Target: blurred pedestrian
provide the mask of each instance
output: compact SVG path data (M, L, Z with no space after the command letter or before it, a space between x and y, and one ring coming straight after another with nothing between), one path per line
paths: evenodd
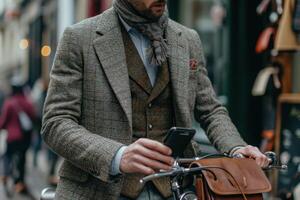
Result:
M12 94L4 103L1 114L0 119L0 129L6 129L8 133L7 138L7 147L6 152L4 156L4 175L3 179L4 185L10 175L14 179L15 187L15 192L26 192L26 186L24 180L25 173L26 153L29 147L31 139L31 127L35 117L35 113L33 105L28 98L24 95L23 88L24 84L19 80L13 79L11 83L12 89Z

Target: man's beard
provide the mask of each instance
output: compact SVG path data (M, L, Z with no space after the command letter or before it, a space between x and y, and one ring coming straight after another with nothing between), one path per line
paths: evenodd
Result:
M151 5L150 7L142 11L140 11L136 9L135 9L136 11L139 15L144 17L150 20L156 21L164 14L159 15L155 15L153 11L151 9ZM167 6L167 0L158 0L153 3L165 3ZM133 7L135 7L134 5Z

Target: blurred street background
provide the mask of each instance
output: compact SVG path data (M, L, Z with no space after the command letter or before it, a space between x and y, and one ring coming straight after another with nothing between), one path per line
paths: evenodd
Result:
M204 48L208 73L219 99L227 108L233 121L243 137L249 144L257 146L263 151L275 151L280 157L281 161L289 165L291 170L274 174L269 174L275 192L272 196L277 196L281 199L300 199L299 194L295 191L299 190L300 152L297 147L300 143L300 57L298 52L300 48L300 0L169 0L168 4L170 18L196 30L199 34ZM42 106L46 95L50 72L59 40L65 28L84 19L100 14L111 6L111 0L0 0L0 178L0 200L12 199L17 200L38 199L42 189L51 186L55 186L60 159L44 145L39 134L42 114ZM6 179L3 167L6 162L4 157L7 149L8 137L5 130L1 130L1 119L5 112L5 101L10 98L18 87L22 87L25 95L25 101L29 101L35 113L32 120L32 132L28 137L30 141L29 146L16 153L18 161L22 158L22 152L25 153L25 170L23 185L15 185L10 178ZM210 153L216 151L210 143L199 125L195 123L196 135L195 140L200 143L202 153ZM12 159L11 166L13 172L16 161Z

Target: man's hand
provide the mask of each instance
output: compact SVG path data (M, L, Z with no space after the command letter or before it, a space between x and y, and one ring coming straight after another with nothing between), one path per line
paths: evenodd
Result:
M170 170L175 160L170 156L172 152L170 148L157 141L142 138L133 143L127 147L122 156L120 164L120 171L123 173L138 173L147 175L152 174L159 170Z
M243 147L234 152L234 155L239 154L241 154L247 157L255 159L256 163L261 167L264 168L268 166L269 162L268 158L262 153L260 151L258 148L250 145Z

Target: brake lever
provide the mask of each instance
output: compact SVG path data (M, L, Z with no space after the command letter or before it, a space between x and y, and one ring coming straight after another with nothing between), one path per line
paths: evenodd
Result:
M273 151L269 151L264 153L268 158L269 162L269 165L266 167L261 169L266 170L276 169L281 170L287 170L289 166L285 165L278 164L278 162L277 158L276 153L272 152ZM238 154L234 154L233 157L234 158L245 158L245 156L239 153Z
M283 170L287 170L288 168L288 166L286 165L270 165L265 168L262 169L265 170L269 170L274 169Z
M287 170L288 168L288 166L286 165L279 164L279 161L278 161L276 153L271 151L268 151L264 153L268 158L269 160L269 165L266 167L262 169L265 170L269 170L274 169L283 170Z
M196 173L204 169L205 170L207 169L200 167L195 168L191 168L177 167L178 168L173 168L172 170L165 172L161 172L150 175L147 176L141 179L140 178L140 183L142 184L154 179L168 176L170 177L174 177L178 175L180 175L184 176L188 174L191 174Z
M182 158L176 159L176 161L178 164L182 164L191 163L195 161L197 161L201 159L201 157L196 157L194 158Z
M161 172L150 175L147 176L141 179L140 178L140 183L142 184L147 182L153 179L159 178L167 176L171 176L174 172L173 170L171 171L165 172Z

